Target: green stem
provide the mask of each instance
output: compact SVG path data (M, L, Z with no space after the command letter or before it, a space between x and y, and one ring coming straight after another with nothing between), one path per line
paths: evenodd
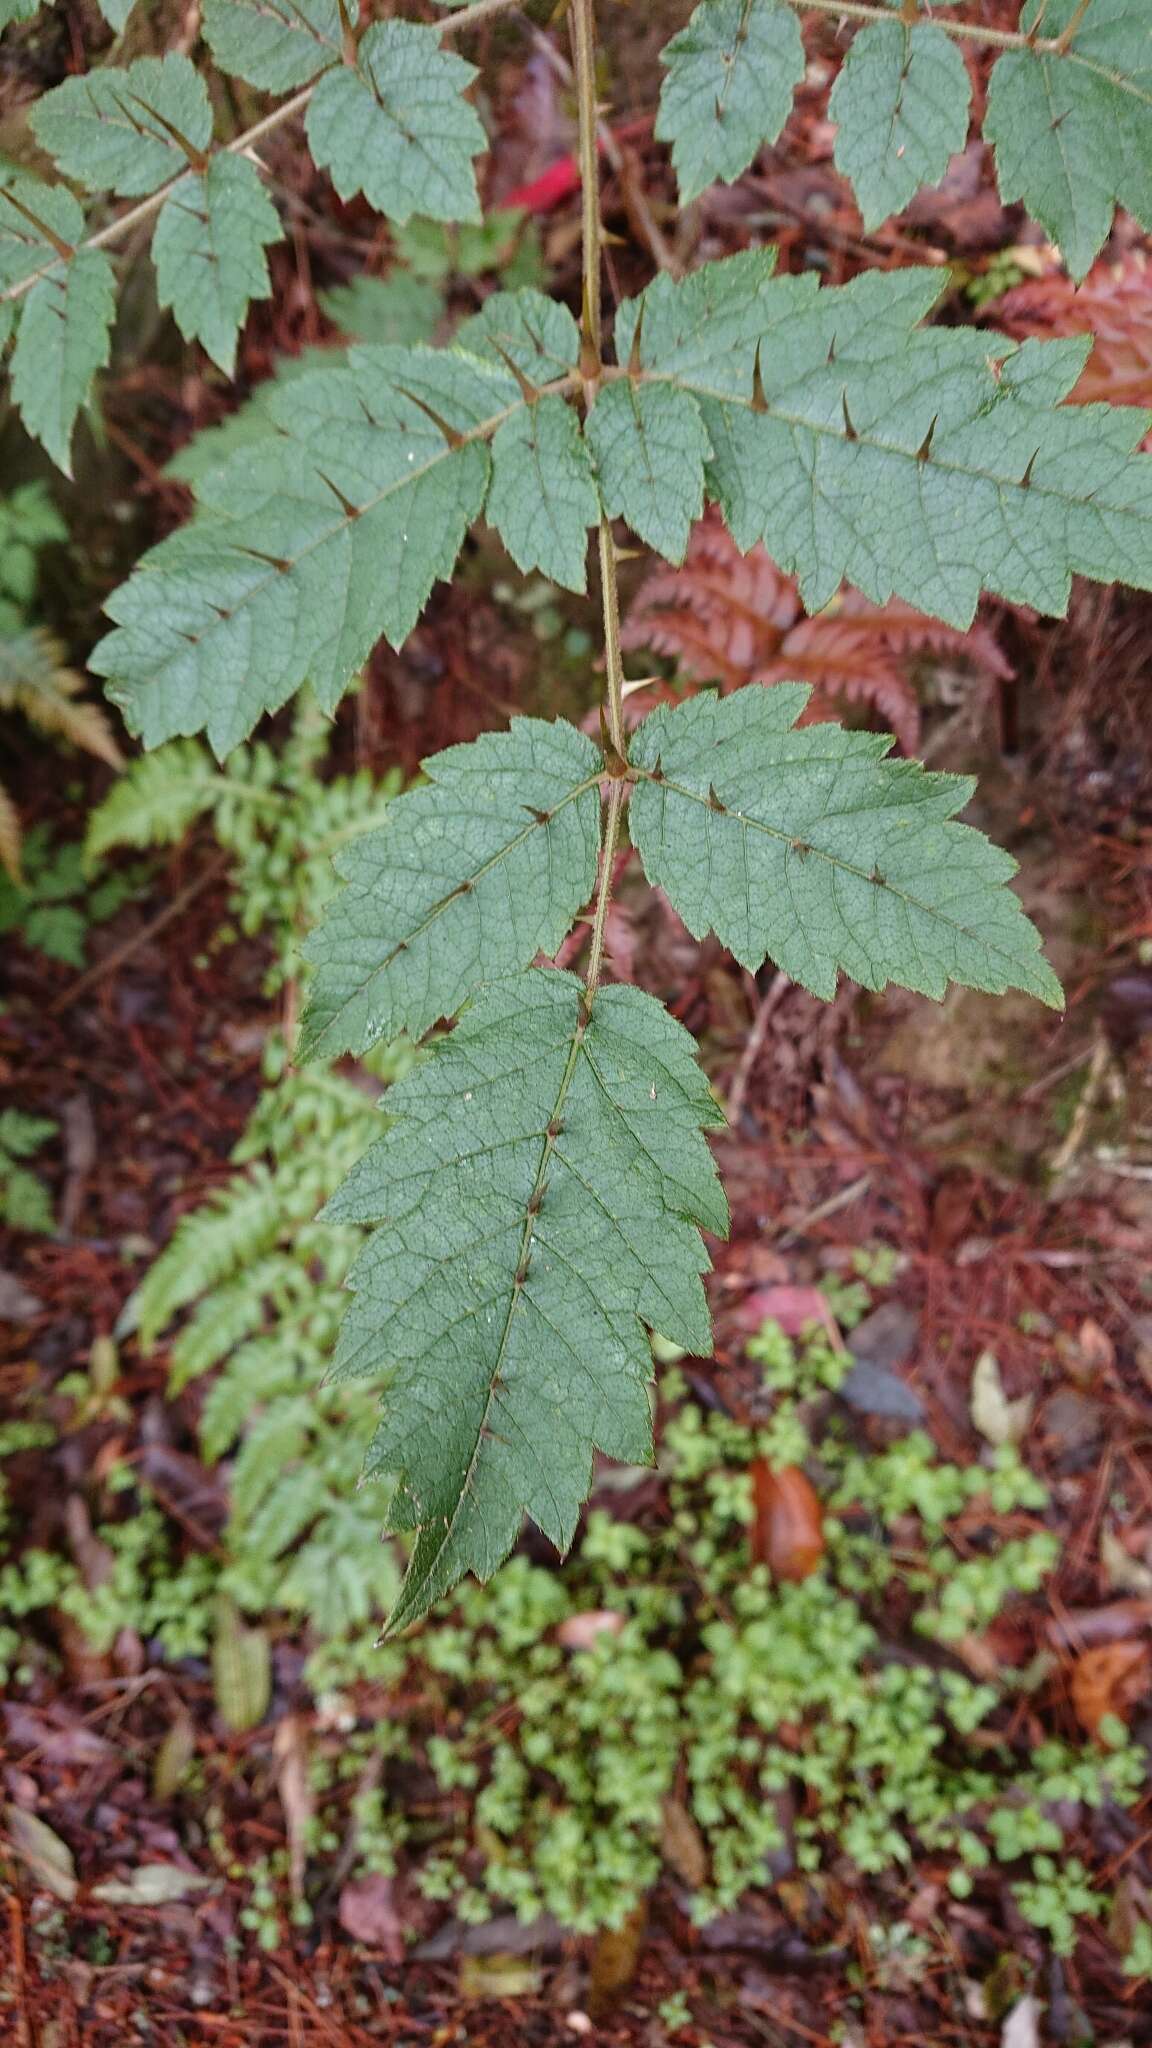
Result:
M579 119L579 154L582 200L582 262L583 270L582 371L588 386L593 386L600 369L601 236L599 169L597 150L598 117L595 75L595 24L593 0L572 0L571 12ZM587 404L594 402L594 389L586 391Z
M598 116L595 75L595 0L571 0L579 126L583 229L583 324L581 365L586 409L595 404L600 378L601 221L597 132ZM611 782L603 826L599 877L590 951L585 976L588 1005L592 1003L601 978L615 862L627 789L623 771L627 761L627 740L623 712L623 677L615 543L609 519L601 517L598 534L607 682L606 718L616 774Z
M612 896L612 879L627 788L623 780L612 781L607 804L602 841L600 878L594 915L591 947L585 974L587 1001L590 1006L600 982L605 950L607 918Z
M608 732L612 746L620 757L627 759L627 737L624 723L623 700L624 677L620 633L620 617L615 544L609 521L602 519L599 528L599 549L606 662Z

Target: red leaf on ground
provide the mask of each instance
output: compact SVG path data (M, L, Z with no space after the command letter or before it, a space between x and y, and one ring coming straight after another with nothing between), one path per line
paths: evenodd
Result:
M822 1505L810 1481L798 1467L773 1468L762 1458L752 1465L754 1516L750 1542L753 1559L767 1564L777 1579L800 1583L818 1569L825 1552Z

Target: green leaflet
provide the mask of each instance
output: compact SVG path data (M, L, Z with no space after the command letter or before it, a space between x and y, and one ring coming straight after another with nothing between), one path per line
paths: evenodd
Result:
M220 756L249 733L262 711L279 707L306 679L331 710L382 634L399 646L411 629L434 581L450 573L466 529L481 510L489 476L489 453L479 437L524 403L510 374L454 351L353 348L347 369L318 370L279 385L266 404L278 434L258 439L200 479L201 516L151 551L106 607L118 627L93 651L93 669L110 678L110 693L148 745L202 728ZM476 436L454 445L438 421L454 435Z
M519 410L497 433L492 445L493 471L487 514L522 572L538 570L560 585L580 592L586 588L587 531L601 516L591 459L574 410L562 396L544 397ZM579 332L569 310L535 290L494 293L480 313L461 325L456 345L511 367L534 388L571 375L579 357Z
M136 0L98 0L101 13L117 34L122 33Z
M145 57L125 68L106 67L68 80L47 94L32 108L31 123L38 142L53 157L62 173L89 188L131 197L150 193L187 168L191 159L207 150L212 140L212 113L205 84L187 56L173 53L163 58Z
M203 0L204 35L220 68L272 93L286 93L304 85L342 58L342 28L338 0Z
M705 492L719 502L740 548L762 539L816 611L847 578L879 603L894 593L961 628L970 623L982 588L1054 614L1065 610L1073 572L1152 588L1152 461L1132 452L1146 425L1135 408L1060 405L1082 369L1086 340L1016 345L970 329L918 328L940 289L938 272L910 269L820 291L813 276L773 278L770 256L755 252L705 267L680 283L663 276L617 316L616 352L629 371L610 371L584 429L604 507L672 559L680 559ZM203 728L222 751L308 679L331 709L381 634L400 646L485 502L517 560L579 587L592 498L584 448L558 406L551 373L574 361L572 316L530 292L498 296L465 333L476 349L353 348L346 367L297 375L268 394L232 440L252 451L197 469L201 511L191 525L150 553L108 606L120 629L100 644L93 661L148 744ZM44 241L22 224L0 250L20 271L46 259Z
M316 971L301 1029L301 1057L336 1056L406 1032L417 1038L441 1017L452 1016L477 985L527 966L538 952L554 953L595 886L600 820L598 781L604 766L593 742L566 722L517 717L508 732L486 734L474 743L451 748L422 764L430 781L393 801L384 827L349 848L336 861L344 885L305 948Z
M13 396L27 430L39 440L61 469L71 476L71 440L76 414L88 398L95 372L108 362L115 305L115 279L110 261L102 249L82 249L59 274L48 275L30 289L25 300L11 366Z
M962 54L944 30L929 23L894 22L867 25L855 36L829 98L829 116L840 125L834 152L837 168L851 180L867 230L904 209L922 186L935 184L943 177L952 155L964 149L967 136L971 86Z
M347 367L347 352L340 347L323 345L304 349L299 356L277 357L270 376L257 385L248 399L218 424L203 429L168 461L164 473L190 485L205 502L211 502L217 485L212 481L238 449L274 437L278 431L270 405L276 393L285 385L320 368Z
M535 971L489 987L432 1055L387 1097L396 1125L364 1158L323 1214L327 1219L381 1224L351 1271L354 1299L341 1333L333 1376L372 1376L382 1383L383 1418L369 1454L369 1469L399 1475L388 1526L417 1531L407 1578L389 1628L411 1623L468 1570L488 1577L514 1543L525 1511L561 1550L568 1548L590 1480L593 1449L634 1462L650 1458L648 1324L694 1350L710 1347L709 1319L700 1278L708 1263L696 1226L724 1233L728 1215L701 1127L721 1122L687 1034L653 999L630 987L603 988L587 1018L581 984L567 974Z
M1145 416L1128 408L1059 406L1081 372L1088 339L1016 345L971 329L916 328L939 292L938 273L916 269L864 275L845 287L818 290L812 277L757 280L747 258L737 258L743 267L727 295L719 280L706 288L724 310L714 330L699 321L703 271L680 286L663 277L617 317L617 353L627 360L641 307L640 377L696 407L712 450L706 481L742 550L761 540L784 569L798 576L806 608L815 612L846 578L879 603L895 594L959 627L970 624L982 588L1056 615L1065 611L1073 572L1152 588L1152 461L1132 452L1146 428ZM684 462L684 486L694 486L694 464Z
M355 69L341 66L322 79L309 106L305 123L309 145L316 164L328 170L341 199L363 193L371 205L401 224L418 214L439 220L478 221L482 218L472 161L487 145L479 115L461 95L477 74L474 66L441 47L437 29L394 19L369 27L358 47Z
M634 766L649 772L631 797L631 831L649 880L662 887L695 937L710 930L753 972L767 957L815 994L831 1000L841 970L874 991L891 981L939 999L951 980L993 993L1019 987L1055 1008L1063 1004L1059 984L1040 954L1038 934L1005 884L1016 868L1012 859L971 828L950 822L975 787L969 778L927 772L914 760L885 760L891 739L824 724L793 730L810 691L799 684L752 685L722 700L707 692L675 708L659 708L641 726L630 750Z
M160 304L170 307L186 340L198 340L226 375L233 375L237 336L252 299L268 297L271 288L264 249L281 238L280 220L252 162L237 155L222 153L212 157L203 176L186 177L164 202L154 231L152 247Z
M670 143L684 205L717 180L732 182L746 169L761 146L776 141L790 112L794 90L804 76L805 56L798 20L790 7L775 0L701 0L686 27L666 46L661 60L667 68L655 129L656 137Z
M49 185L38 179L0 166L0 289L15 285L61 263L52 236L72 247L82 239L85 221L79 203L64 185Z
M0 0L0 32L13 23L33 19L39 10L41 0Z
M1145 227L1152 227L1152 18L1145 0L1092 0L1063 55L1028 49L1006 51L996 62L990 82L983 133L995 146L999 187L1005 202L1020 198L1058 244L1073 277L1083 277L1110 230L1115 203L1127 207ZM1042 36L1055 39L1073 21L1080 0L1028 0L1020 17L1023 30L1033 26L1042 12Z
M586 588L587 532L600 518L600 503L589 453L573 408L562 396L543 398L521 409L498 430L492 445L492 483L486 512L518 566L525 574L537 569L557 584L581 593Z
M388 345L408 345L430 341L444 310L443 294L436 285L399 270L387 280L360 274L345 285L322 290L317 297L326 317L345 335L359 341Z
M586 422L585 436L596 463L603 504L609 516L622 516L641 538L671 561L680 562L684 557L692 524L703 513L705 465L711 450L698 406L682 391L628 378L604 388Z
M495 292L485 302L482 311L462 323L456 335L456 346L514 368L533 385L543 385L573 373L579 361L579 332L569 308L534 289Z

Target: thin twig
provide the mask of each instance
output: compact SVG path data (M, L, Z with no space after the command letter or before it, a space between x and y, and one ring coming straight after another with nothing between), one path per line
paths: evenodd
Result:
M781 971L777 971L766 993L760 1001L734 1076L726 1106L729 1125L736 1126L742 1113L752 1075L763 1048L768 1026L785 993L792 985L790 978Z

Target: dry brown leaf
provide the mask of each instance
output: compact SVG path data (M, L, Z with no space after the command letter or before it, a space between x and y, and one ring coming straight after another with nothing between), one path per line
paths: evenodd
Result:
M67 1904L77 1896L78 1884L74 1859L68 1845L38 1816L14 1804L9 1804L4 1811L7 1837L14 1853L25 1865L36 1884Z
M797 1467L774 1468L761 1458L752 1465L754 1513L750 1545L753 1559L766 1564L778 1580L801 1582L818 1568L824 1556L823 1510L817 1493L804 1473Z
M625 1615L615 1610L588 1610L569 1617L557 1627L556 1638L561 1647L577 1651L589 1649L602 1634L618 1635L625 1625Z
M405 1949L402 1924L396 1909L393 1882L387 1875L377 1872L346 1882L341 1891L337 1908L340 1925L351 1938L367 1947L383 1952L389 1962L396 1964L403 1960Z
M141 1907L161 1906L182 1901L209 1887L213 1881L204 1874L168 1863L147 1863L138 1866L126 1880L108 1880L92 1886L92 1898L107 1904Z
M277 1725L273 1746L277 1764L277 1785L285 1819L289 1848L289 1874L293 1899L303 1899L307 1848L314 1812L314 1803L311 1788L305 1727L299 1717L289 1713Z
M978 1357L973 1371L970 1394L970 1411L974 1427L994 1447L1019 1445L1026 1432L1033 1413L1034 1398L1030 1393L1011 1400L1006 1394L998 1361L991 1351L986 1350Z
M664 1862L693 1892L702 1888L708 1877L708 1859L703 1837L692 1815L679 1799L671 1796L665 1799L662 1813L661 1850Z
M467 1999L512 1999L533 1996L540 1987L541 1971L523 1958L507 1954L494 1954L489 1956L469 1955L462 1956L459 1967L458 1988L461 1997Z
M1126 1722L1133 1708L1147 1693L1152 1682L1152 1646L1145 1640L1124 1640L1085 1651L1076 1661L1071 1674L1070 1690L1073 1707L1080 1725L1091 1735L1098 1735L1103 1721L1110 1716Z
M181 1784L195 1753L196 1737L194 1724L186 1709L181 1707L157 1750L152 1769L152 1794L157 1802L164 1803L172 1798Z
M631 1984L637 1971L647 1926L647 1901L641 1901L630 1913L619 1928L602 1931L596 1939L592 1954L588 2000L589 2009L594 2018L599 2018L611 2010Z

